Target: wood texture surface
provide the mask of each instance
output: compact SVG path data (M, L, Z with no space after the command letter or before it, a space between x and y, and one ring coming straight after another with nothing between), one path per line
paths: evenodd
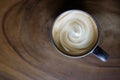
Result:
M0 0L0 80L120 80L120 11L119 0ZM78 9L83 10L89 13L95 17L102 27L101 26L102 32L101 41L99 46L105 50L110 56L107 62L103 63L92 54L83 58L79 59L73 59L65 57L57 52L57 51L53 46L50 40L50 32L51 26L55 18L62 12L71 9Z

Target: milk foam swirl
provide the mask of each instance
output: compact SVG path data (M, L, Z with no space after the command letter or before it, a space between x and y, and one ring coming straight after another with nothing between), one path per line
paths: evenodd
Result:
M92 18L86 13L82 11L74 10L70 10L72 11L67 11L60 15L56 20L53 26L52 33L53 39L57 47L62 51L68 54L73 55L80 55L84 54L88 52L93 48L97 41L98 35L98 31L97 26Z

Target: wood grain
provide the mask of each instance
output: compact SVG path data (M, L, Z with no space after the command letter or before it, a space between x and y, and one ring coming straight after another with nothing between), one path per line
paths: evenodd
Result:
M76 1L70 0L1 0L0 3L0 80L120 80L120 36L119 38L120 32L120 8L119 4L120 2L117 0L74 0ZM110 56L107 62L104 63L99 60L92 54L86 57L79 59L73 59L62 56L53 46L50 40L50 30L52 26L52 24L54 20L58 15L64 11L68 10L70 9L78 9L83 10L89 13L95 17L102 27L101 26L102 32L102 33L100 45Z

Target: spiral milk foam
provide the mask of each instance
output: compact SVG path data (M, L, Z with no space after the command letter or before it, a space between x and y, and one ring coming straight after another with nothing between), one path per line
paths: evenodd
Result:
M69 10L71 11L67 11L61 14L55 21L53 25L52 33L52 37L55 44L58 49L59 47L59 50L69 55L75 55L75 56L79 55L83 55L89 52L95 45L97 41L98 37L98 30L97 26L95 22L91 16L85 12L78 10Z

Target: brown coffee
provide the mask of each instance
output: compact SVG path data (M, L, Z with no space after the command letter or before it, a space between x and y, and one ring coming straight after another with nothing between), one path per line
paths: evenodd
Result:
M58 17L55 21L53 25L52 33L52 37L55 44L58 49L64 53L68 54L69 55L78 56L83 55L91 51L91 49L93 49L97 42L98 36L98 29L96 24L94 20L90 15L85 12L78 10L70 10L68 11L67 11L63 13L59 16Z

